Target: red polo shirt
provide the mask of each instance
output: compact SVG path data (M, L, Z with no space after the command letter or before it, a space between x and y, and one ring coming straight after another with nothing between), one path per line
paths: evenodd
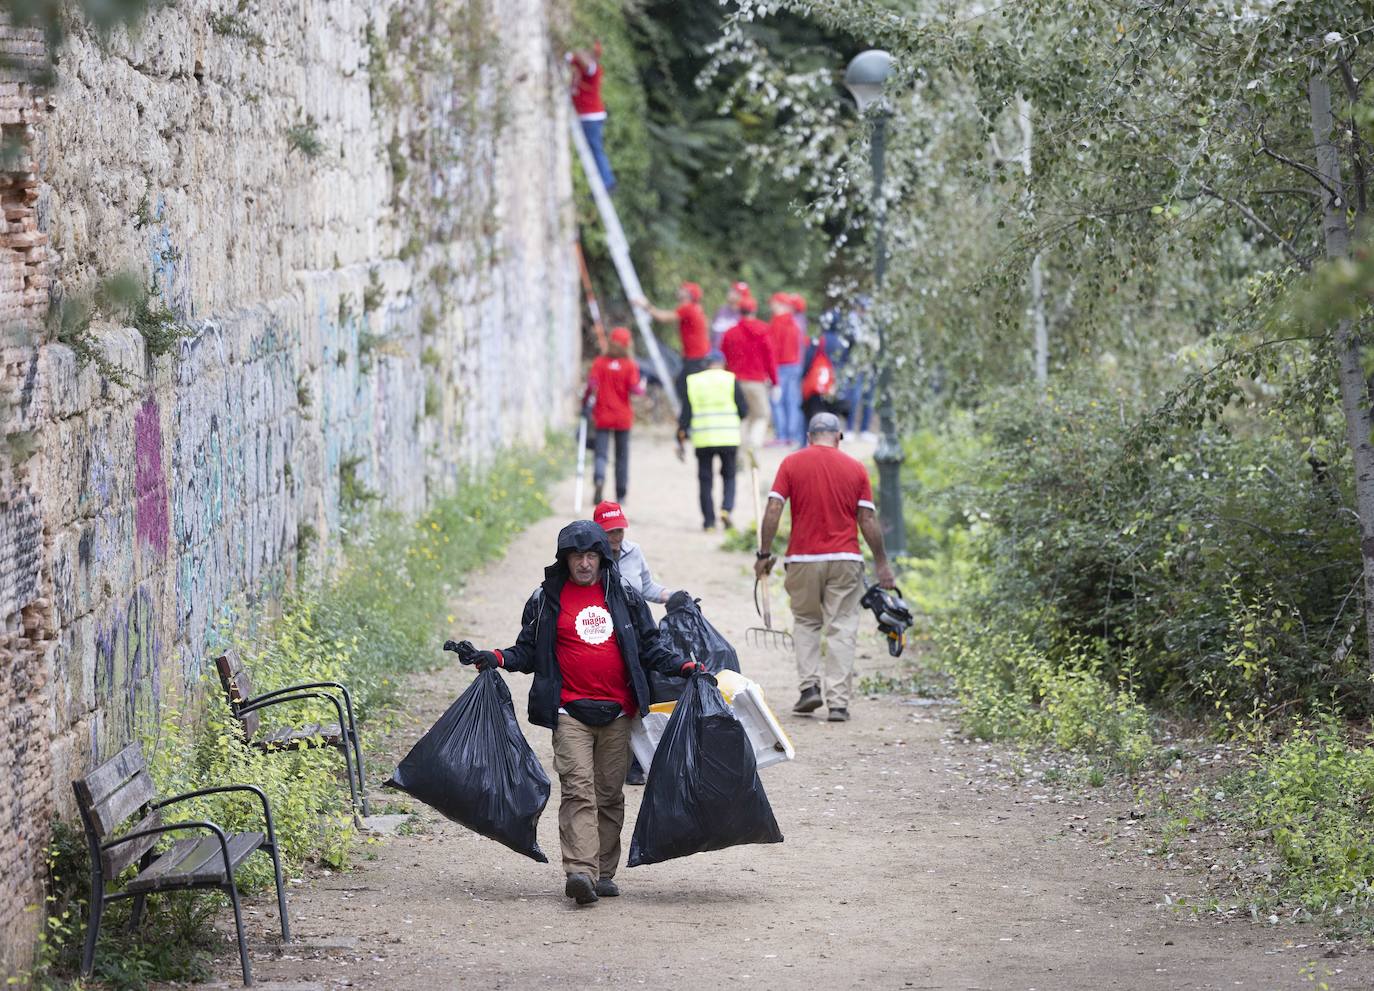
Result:
M703 309L697 303L684 303L677 308L676 312L679 322L679 328L683 358L689 360L704 358L709 352L709 334Z
M615 358L602 354L593 363L589 378L589 389L595 392L596 398L593 414L594 425L598 429L625 430L631 429L634 419L630 396L639 383L640 375L637 363L630 357Z

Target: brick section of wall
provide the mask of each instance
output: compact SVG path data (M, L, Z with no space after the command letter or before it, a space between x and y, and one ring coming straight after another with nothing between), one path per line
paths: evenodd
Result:
M0 176L0 327L4 327L0 476L0 769L0 966L13 970L32 935L32 883L50 814L70 814L70 780L129 740L153 734L166 699L202 692L207 658L233 616L294 580L300 558L327 564L342 526L354 525L348 496L365 490L386 507L412 514L506 444L542 442L546 429L569 422L579 353L564 79L547 30L555 0L263 0L241 21L225 21L219 0L180 0L100 45L76 30L57 62L56 85L39 100L24 85L0 77L0 126L23 130L31 160ZM136 272L193 332L168 355L153 357L138 331L96 321L91 338L125 373L127 386L111 382L41 330L50 290L73 297L120 270ZM41 39L0 28L0 42L41 54Z
M0 969L20 958L35 924L22 910L39 897L35 876L52 811L48 753L51 726L44 692L55 632L42 505L32 489L34 460L43 424L35 399L39 390L36 336L45 314L52 267L45 234L40 231L36 206L40 191L32 154L34 127L41 125L43 103L26 78L44 59L42 33L0 25L0 133L0 363L0 776Z

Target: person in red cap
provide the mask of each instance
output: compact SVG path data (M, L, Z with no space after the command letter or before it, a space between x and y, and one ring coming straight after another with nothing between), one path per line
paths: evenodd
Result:
M722 338L720 349L724 356L726 369L734 374L744 395L748 409L743 426L743 442L751 457L764 442L770 415L771 392L778 384L778 368L770 337L769 325L753 316L758 306L750 294L740 296L738 304L743 316Z
M793 298L790 294L779 292L770 297L771 318L768 330L778 366L778 388L772 406L772 417L777 443L793 446L801 444L804 430L802 419L800 388L802 368L803 335L793 316Z
M607 354L600 356L593 362L583 399L584 407L590 402L593 424L596 430L594 448L594 501L601 502L612 439L615 451L615 482L617 499L623 501L628 491L629 449L630 433L634 417L630 397L644 392L637 363L629 354L631 335L627 328L620 326L611 330Z
M596 40L591 51L575 50L566 54L565 58L573 66L572 101L607 193L613 192L617 183L604 147L604 130L607 114L601 94L603 71L601 61L602 45Z
M656 308L642 296L632 301L634 305L648 313L655 321L666 322L676 319L678 323L684 372L689 374L704 367L705 359L710 350L710 343L705 314L700 304L702 293L700 286L693 282L684 282L678 289L678 306L675 311Z
M741 299L750 295L751 291L747 282L737 280L727 288L726 300L713 316L710 328L710 349L718 350L725 333L739 321L743 315L739 305Z
M612 558L616 563L624 579L648 602L663 604L674 592L653 579L641 546L625 538L625 531L628 526L628 519L622 507L616 502L600 501L594 510L593 520L605 530L612 550Z

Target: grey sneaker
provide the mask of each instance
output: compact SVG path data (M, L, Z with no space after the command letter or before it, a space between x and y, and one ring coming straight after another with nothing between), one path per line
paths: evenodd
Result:
M600 897L618 897L620 894L620 890L612 877L605 877L600 879L596 882L595 889L595 894Z
M567 876L565 888L565 896L575 899L577 905L586 905L594 903L598 900L598 894L589 876L582 873L575 873Z
M823 703L822 695L818 686L812 686L802 690L800 697L792 709L793 713L804 715L809 714L820 708Z
M847 708L843 708L838 707L828 709L827 721L832 722L846 722L850 720L850 715Z

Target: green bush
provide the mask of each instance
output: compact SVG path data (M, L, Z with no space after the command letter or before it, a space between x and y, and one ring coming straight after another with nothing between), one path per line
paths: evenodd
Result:
M1311 704L1336 696L1365 706L1360 658L1335 649L1347 633L1361 634L1349 595L1360 565L1347 494L1330 479L1349 476L1343 465L1326 466L1315 453L1337 445L1292 435L1278 418L1247 420L1245 432L1192 424L1150 434L1141 429L1144 412L1122 396L1109 403L1078 393L1050 397L1008 396L978 416L985 439L968 482L954 491L967 519L979 521L972 542L971 575L957 608L993 630L1022 631L1051 659L1060 662L1084 638L1102 642L1102 669L1110 681L1128 671L1142 696L1191 703L1212 702L1251 711L1296 702Z
M1370 904L1374 872L1374 820L1369 813L1374 789L1374 747L1349 741L1344 724L1330 717L1302 726L1261 754L1256 769L1250 774L1245 797L1246 816L1255 829L1268 829L1282 865L1273 877L1280 896L1297 902L1314 913Z
M1025 635L952 624L941 629L936 639L961 703L960 720L966 732L978 738L1031 740L1094 754L1120 769L1129 770L1142 766L1154 752L1148 713L1126 681L1113 685L1103 677L1100 650L1089 644L1076 644L1059 658L1050 659Z

